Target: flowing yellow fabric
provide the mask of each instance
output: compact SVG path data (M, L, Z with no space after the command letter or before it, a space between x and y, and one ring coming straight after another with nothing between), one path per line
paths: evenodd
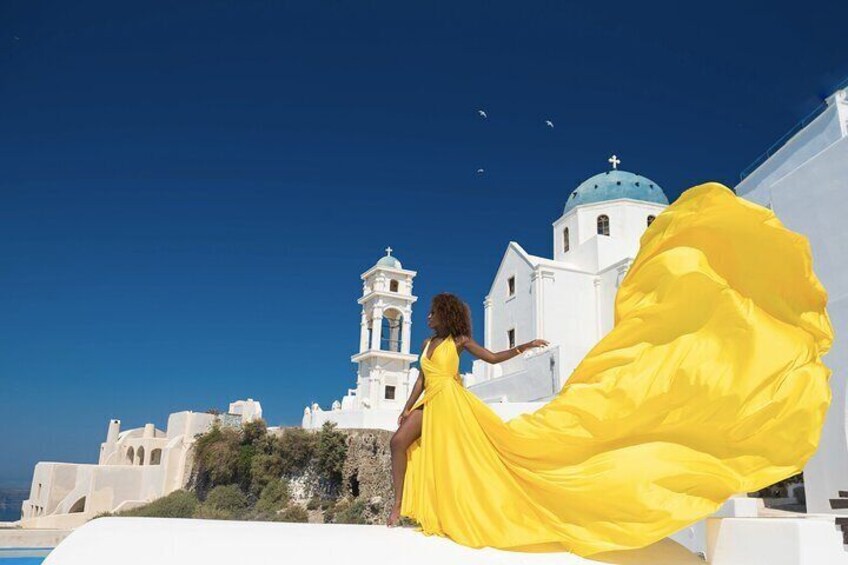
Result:
M816 448L830 397L829 370L820 360L834 339L826 308L826 292L814 274L808 240L784 227L771 211L739 198L721 184L709 183L689 189L659 215L642 237L640 250L616 295L614 328L583 359L556 397L534 412L504 422L486 404L462 386L458 373L459 359L452 337L439 344L429 360L423 352L419 363L425 376L425 392L414 406L424 404L422 436L408 449L401 513L418 521L424 534L446 536L463 545L526 551L568 551L581 555L647 546L714 512L730 495L758 490L801 471Z

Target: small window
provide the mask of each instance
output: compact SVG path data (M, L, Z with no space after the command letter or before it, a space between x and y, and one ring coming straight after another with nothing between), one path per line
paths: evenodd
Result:
M514 329L510 329L507 333L508 333L508 338L509 348L514 348L515 346L515 331Z
M395 399L395 386L389 385L388 384L385 388L385 399Z
M563 231L563 252L568 252L570 248L569 235L569 230L566 226Z
M514 295L515 291L515 277L513 276L508 278L508 296L510 296Z
M392 279L390 282L389 288L391 292L398 292L399 284L397 280Z
M651 215L650 214L647 218L647 226L649 227L655 219L655 216Z
M597 234L602 235L609 236L610 234L609 217L606 215L600 215L597 219Z

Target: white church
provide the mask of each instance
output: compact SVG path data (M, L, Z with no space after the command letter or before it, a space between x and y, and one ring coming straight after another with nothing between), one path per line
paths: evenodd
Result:
M548 348L532 350L496 366L476 360L470 373L462 375L464 385L506 418L534 409L557 394L579 361L613 326L614 294L638 251L641 234L669 202L661 187L649 178L619 169L620 160L614 155L609 159L611 168L584 181L567 197L561 217L552 224L553 258L531 255L514 241L508 245L484 302L484 346L496 352L539 337L551 342ZM417 298L411 292L416 271L406 270L388 247L387 254L361 275L363 286L359 351L350 359L358 365L356 388L326 411L316 404L305 408L302 426L316 429L329 419L341 427L396 429L397 418L418 376L418 369L410 366L419 358L410 352L411 309Z

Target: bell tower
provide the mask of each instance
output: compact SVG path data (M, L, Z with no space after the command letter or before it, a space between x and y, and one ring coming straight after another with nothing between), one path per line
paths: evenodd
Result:
M362 295L357 302L362 306L359 351L350 358L358 364L356 396L358 408L402 408L410 391L410 364L418 359L416 355L410 353L412 305L418 298L412 294L413 280L417 272L403 269L401 262L391 254L393 248L387 247L385 256L379 259L376 264L360 275L363 282Z

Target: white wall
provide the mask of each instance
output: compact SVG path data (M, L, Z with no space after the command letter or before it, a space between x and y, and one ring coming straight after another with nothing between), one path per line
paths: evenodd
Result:
M848 372L848 279L848 180L848 113L843 102L833 101L841 105L840 112L834 106L787 144L774 156L736 187L737 193L748 199L773 209L780 220L789 228L807 236L811 244L815 271L829 293L828 311L836 336L833 350L823 359L833 372L830 382L833 395L818 450L804 470L808 512L831 512L829 499L836 498L838 490L848 490L848 434L846 430L846 376Z
M29 500L23 502L21 525L26 528L39 528L50 527L73 528L98 514L151 501L184 486L190 473L191 449L195 436L208 430L215 419L215 415L185 411L169 415L167 432L158 430L151 424L117 433L116 421L110 421L106 441L101 446L101 456L98 464L39 462L34 469ZM158 464L151 459L155 449L161 452ZM76 512L78 504L84 497L85 503L81 512ZM138 458L139 448L144 448L143 461ZM132 448L133 462L128 461L127 454Z

